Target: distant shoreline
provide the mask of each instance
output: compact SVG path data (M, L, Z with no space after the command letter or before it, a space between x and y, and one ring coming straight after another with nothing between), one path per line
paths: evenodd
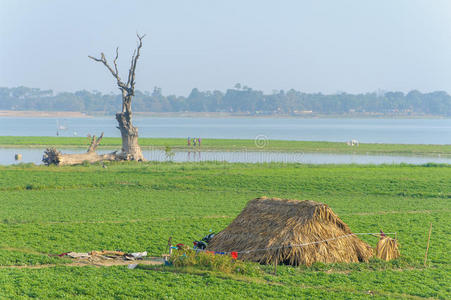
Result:
M13 117L36 118L53 118L57 117L60 118L85 118L92 117L92 116L85 113L80 112L64 111L18 111L0 110L0 117Z
M210 112L134 112L134 116L142 118L150 117L165 118L288 118L311 119L394 119L446 119L446 117L430 115L391 115L369 114L333 114L329 115L319 114L301 114L295 115L283 114L259 115L244 113ZM26 111L4 110L0 110L0 117L39 118L89 118L114 116L114 113L91 113L71 111Z

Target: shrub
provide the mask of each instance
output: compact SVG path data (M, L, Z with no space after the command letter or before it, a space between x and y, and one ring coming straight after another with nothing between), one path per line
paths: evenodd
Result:
M215 254L201 251L197 252L194 250L186 249L188 250L175 250L171 256L170 260L175 267L185 267L192 266L213 271L218 271L224 273L230 273L250 275L254 275L259 273L262 271L256 263L247 262L239 260L234 260L231 256L227 255Z

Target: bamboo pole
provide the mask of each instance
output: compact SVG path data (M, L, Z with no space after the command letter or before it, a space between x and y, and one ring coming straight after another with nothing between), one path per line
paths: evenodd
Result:
M168 240L169 255L172 255L172 238L171 236Z
M164 258L165 263L166 262L168 261L168 257L170 257L172 253L172 237L169 237L168 242L166 249L165 253L166 252L170 253L168 254L163 254Z
M432 223L430 223L430 225L428 237L426 252L425 251L424 267L426 267L428 253L430 242L431 233L432 229Z
M277 275L277 268L279 257L279 249L277 249L276 252L274 264L274 275Z

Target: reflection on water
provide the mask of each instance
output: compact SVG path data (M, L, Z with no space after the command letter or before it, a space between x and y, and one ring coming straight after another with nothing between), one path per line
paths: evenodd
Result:
M232 152L218 151L177 151L169 155L165 151L156 149L147 150L143 150L143 154L146 159L150 161L166 161L171 160L175 162L192 162L213 161L222 162L265 163L273 162L292 163L321 164L393 164L406 163L410 164L441 163L451 164L451 156L403 156L381 155L330 154L328 153L309 153L275 152L241 151ZM41 164L44 148L0 148L0 164L5 165L20 163L30 163ZM82 153L87 150L82 149L63 149L62 153ZM22 154L22 161L15 161L15 154ZM99 154L107 153L112 150L98 150Z

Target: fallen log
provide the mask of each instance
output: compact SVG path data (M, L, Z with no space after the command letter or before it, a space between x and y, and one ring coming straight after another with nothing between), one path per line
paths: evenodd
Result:
M42 160L44 164L49 165L54 164L59 166L68 165L72 165L83 164L84 162L93 163L104 161L113 161L117 159L116 153L115 152L107 154L100 155L94 152L90 152L79 154L63 154L56 149L52 147L45 150L44 155Z
M82 164L86 162L90 163L94 163L103 161L107 161L122 160L116 153L116 151L111 153L98 155L95 151L103 137L103 132L98 139L95 135L92 138L88 136L91 140L90 144L86 153L76 154L64 154L59 151L54 147L48 148L44 152L42 160L45 165L52 165L52 164L60 166L69 165L75 165Z

